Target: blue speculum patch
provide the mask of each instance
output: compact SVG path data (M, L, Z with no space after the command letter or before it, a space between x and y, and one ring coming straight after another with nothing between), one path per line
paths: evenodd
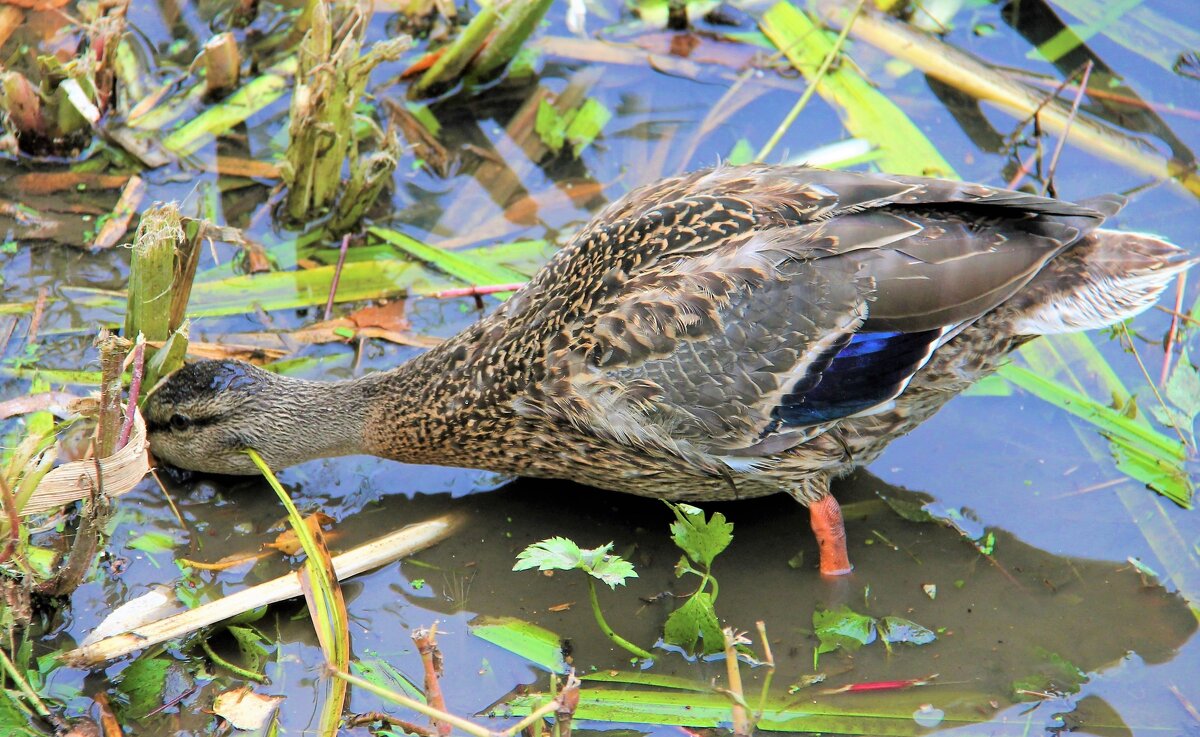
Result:
M799 380L775 411L775 416L787 425L809 425L833 420L864 411L895 397L928 357L931 347L943 333L940 329L908 333L898 332L865 332L857 333L829 348L814 361L808 373Z

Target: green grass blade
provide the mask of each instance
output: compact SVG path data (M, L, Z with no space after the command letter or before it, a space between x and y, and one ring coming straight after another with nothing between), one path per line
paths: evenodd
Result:
M411 256L473 286L480 286L520 282L526 279L526 275L509 268L467 258L460 254L432 247L400 232L372 226L368 232L375 237L396 247Z
M561 639L556 634L537 625L512 617L481 617L472 622L470 626L471 633L477 637L518 655L546 670L560 674L567 673L567 667L563 659Z
M244 85L222 102L207 109L169 134L163 141L163 146L177 155L185 156L195 152L214 137L222 134L282 97L290 88L290 77L295 74L298 63L295 57L290 57Z
M818 94L837 109L847 130L855 137L867 139L880 151L878 164L885 172L957 178L955 171L938 150L903 111L854 70L853 65L845 63L825 74L816 87ZM810 74L820 66L832 45L824 31L816 26L807 15L788 2L778 2L765 12L760 22L763 31L801 73Z

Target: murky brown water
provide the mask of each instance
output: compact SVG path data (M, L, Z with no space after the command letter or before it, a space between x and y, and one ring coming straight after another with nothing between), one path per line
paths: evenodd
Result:
M716 506L736 525L734 543L716 562L721 619L744 631L764 620L778 661L777 690L813 671L813 608L846 605L874 616L901 615L941 632L933 645L822 655L823 687L939 675L932 685L899 693L826 696L803 690L795 698L870 710L886 703L903 715L922 706L969 706L992 721L948 734L1037 734L1067 722L1090 734L1200 734L1200 724L1185 705L1200 706L1200 647L1194 635L1200 599L1200 517L1152 495L1080 442L1097 434L1059 410L1019 391L1007 397L963 397L835 491L846 506L854 576L832 583L820 580L806 513L785 497ZM625 588L600 595L614 629L643 646L655 641L674 602L662 592L688 593L672 574L679 553L666 535L671 513L659 503L554 482L506 484L487 473L407 467L366 458L315 462L281 475L302 507L323 509L338 518L336 546L345 546L451 510L465 520L457 535L411 560L356 578L345 585L356 657L383 659L416 683L422 671L408 631L439 620L449 706L459 714L480 713L524 683L545 689L547 678L527 662L471 636L467 625L476 615L510 615L533 621L569 639L574 664L584 671L629 668L628 655L611 647L591 618L582 577L510 572L515 556L527 543L562 534L590 547L608 542L637 565L640 576ZM598 65L551 53L538 58L536 76L440 101L431 108L443 126L442 142L456 154L455 176L444 180L402 161L389 225L435 244L446 239L485 244L540 237L561 243L604 202L659 176L715 163L743 138L760 147L801 91L804 82L763 72L744 83L746 105L705 134L700 127L739 71L700 56L692 76L655 71L643 63ZM181 575L170 552L148 553L130 546L150 530L177 542L174 556L210 560L272 540L282 512L265 483L207 478L168 487L185 523L181 526L152 482L121 501L107 558L37 645L47 651L81 640L109 609ZM28 390L15 368L95 369L90 338L111 313L88 306L81 289L120 290L127 274L127 253L78 251L89 218L112 207L115 191L28 196L12 188L16 174L55 168L54 163L0 160L3 197L58 212L75 207L50 240L27 238L7 219L16 252L1 255L4 303L32 303L44 286L50 296L35 358L22 362L27 314L19 311L0 374L5 399ZM1009 157L990 150L987 124L1006 135L1015 123L994 111L963 128L918 72L895 74L881 54L860 43L852 48L857 62L930 136L964 178L998 185L1013 174ZM518 108L540 90L558 91L578 84L616 113L600 140L578 160L531 161L503 131ZM322 686L319 650L300 603L277 605L258 627L279 641L265 669L272 681L257 691L288 696L281 722L290 735L315 727ZM1196 80L1177 76L1098 34L1088 44L1146 98L1189 114L1163 114L1178 145L1200 147ZM243 228L269 195L266 185L168 166L148 173L151 200L184 199L210 185L226 222ZM1195 251L1200 219L1196 198L1167 183L1139 192L1117 221L1121 228L1155 231ZM1024 58L1029 44L1007 25L1000 6L967 4L948 40L992 61L1050 74L1051 65ZM183 680L181 705L126 727L128 734L210 734L212 697L240 681L219 669ZM1069 147L1058 167L1057 190L1065 198L1141 188L1145 178ZM906 521L877 501L879 492L960 510L997 537L991 560L947 526ZM196 319L192 337L214 342L264 330L284 331L317 320L319 308ZM1078 693L1036 705L1011 702L1012 682L1043 671L1051 652L1088 673ZM208 8L136 6L132 24L156 43L207 36ZM417 349L370 343L357 369L349 346L306 347L297 355L332 357L307 375L338 378L396 364ZM90 693L111 688L125 663L89 674L60 668L43 691L76 713L88 710ZM478 317L471 302L413 299L406 314L420 333L447 335ZM786 152L798 153L844 137L836 113L816 98L783 142ZM287 112L284 101L250 119L240 155L272 159ZM279 575L286 564L264 561L249 571L195 574L204 599ZM1135 360L1108 337L1093 336L1117 372L1147 406L1153 400ZM650 670L708 683L725 665L666 654ZM295 251L264 217L248 230L286 264ZM1163 0L1139 5L1197 30L1197 8ZM1135 333L1158 342L1170 318L1154 310L1134 322ZM746 47L706 44L700 50L730 64L744 61ZM401 97L395 67L377 73L375 95ZM1136 557L1164 576L1166 589L1146 584L1125 560ZM612 32L608 35L658 49L665 34ZM1156 379L1162 348L1139 340L1139 353ZM539 38L565 37L561 7ZM374 697L355 692L351 711L384 708ZM1182 304L1196 304L1200 280L1192 278ZM390 13L379 13L372 36L385 35ZM237 651L228 635L214 640L219 652ZM463 153L468 145L496 152L486 158ZM765 671L746 671L753 687ZM200 270L218 268L207 255Z

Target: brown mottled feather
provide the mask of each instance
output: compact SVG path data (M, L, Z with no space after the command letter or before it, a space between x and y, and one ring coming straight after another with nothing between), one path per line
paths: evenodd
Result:
M1191 265L1181 250L1152 238L1095 230L1123 201L1115 197L1074 204L974 184L785 167L749 166L703 171L641 187L607 208L498 311L437 348L390 372L332 385L296 382L236 364L198 364L178 374L148 405L152 448L161 458L184 466L228 473L253 472L239 449L253 443L275 466L356 450L409 462L480 467L513 474L572 479L604 488L673 499L707 500L787 491L806 503L827 494L829 478L874 458L891 439L912 429L1037 332L1087 328L1129 316L1152 302L1172 275ZM809 422L781 421L780 403L859 330L913 334L937 350L913 362L914 375L889 378L896 390L865 410ZM175 432L172 418L185 415L189 428Z

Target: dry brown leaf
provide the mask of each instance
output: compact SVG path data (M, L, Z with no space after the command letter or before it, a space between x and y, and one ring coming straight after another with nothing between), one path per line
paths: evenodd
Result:
M67 4L70 0L0 0L0 5L7 5L28 10L42 11L60 8Z
M44 195L84 187L96 189L115 189L124 187L130 179L130 175L108 175L92 173L65 171L56 172L34 172L17 175L3 182L3 189L8 192L27 195Z
M301 543L293 530L289 529L279 534L273 543L267 543L266 547L276 550L286 555L294 555L302 549ZM322 527L334 523L336 519L322 512L318 511L304 518L306 526L315 533ZM332 539L332 534L325 537Z
M104 249L117 245L118 241L124 236L146 193L146 186L144 180L137 176L132 176L124 188L118 201L112 212L112 216L104 221L92 245L95 249Z
M136 411L132 434L127 445L110 456L97 460L93 459L69 462L55 468L44 477L20 512L22 517L49 510L88 497L95 488L102 488L105 495L110 498L126 493L136 487L149 471L145 422L140 413ZM97 465L101 473L98 478Z
M395 300L385 304L364 307L347 316L359 328L375 327L398 331L404 331L410 329L410 324L405 317L405 300Z
M216 170L219 174L231 176L239 176L268 179L278 179L280 175L280 170L277 164L270 162L231 156L222 155L217 157L215 165Z
M16 398L0 402L0 419L6 419L10 417L49 409L53 407L64 407L81 398L66 392L51 391Z
M209 563L183 558L178 559L178 562L200 570L215 571L224 571L242 564L259 560L271 554L267 552L254 552L252 553L236 553L223 557L217 561Z
M569 610L576 603L573 601L569 602L566 602L548 607L548 611L553 612L561 612Z
M255 693L249 686L220 693L213 702L213 713L227 720L234 728L241 730L262 730L273 716L279 705L285 698L281 696L266 696Z

